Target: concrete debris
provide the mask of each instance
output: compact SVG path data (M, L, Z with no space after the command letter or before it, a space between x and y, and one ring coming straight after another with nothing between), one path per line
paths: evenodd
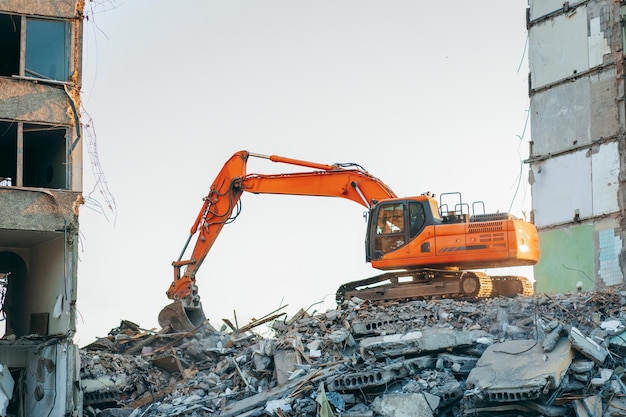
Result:
M510 402L539 399L545 390L556 389L560 387L562 378L572 362L574 352L566 338L562 338L553 350L548 353L534 340L509 340L489 346L471 371L466 381L467 388L471 390L475 387L480 398L492 402Z
M360 417L413 416L452 417L472 415L491 416L551 416L600 417L626 414L625 358L626 291L613 291L474 300L439 299L398 302L368 302L354 298L324 313L311 313L301 310L293 317L274 316L272 323L262 322L271 336L255 333L261 321L238 328L227 322L219 331L208 323L184 334L165 329L149 331L125 319L106 336L80 349L84 416L157 417L161 416L206 417L263 416Z
M572 343L572 345L584 355L599 365L603 364L608 354L608 350L591 338L585 335L575 327L572 327L569 333L569 339Z

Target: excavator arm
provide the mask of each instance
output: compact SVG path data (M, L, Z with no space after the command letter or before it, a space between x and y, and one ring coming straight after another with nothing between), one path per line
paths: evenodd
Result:
M174 279L167 291L167 296L176 302L164 308L158 318L162 327L169 325L180 330L189 329L190 325L185 321L188 317L192 325L196 325L205 320L197 290L195 276L224 226L233 220L238 215L240 197L245 192L261 194L279 194L337 197L351 200L368 208L380 200L396 197L395 193L384 183L370 174L357 164L323 164L282 157L275 155L260 155L243 150L234 154L225 164L213 182L198 214L190 230L188 238L177 260L172 263L174 270ZM309 168L311 171L276 174L246 174L247 162L250 157L258 157L278 163L282 163ZM182 259L195 235L197 236L190 258Z

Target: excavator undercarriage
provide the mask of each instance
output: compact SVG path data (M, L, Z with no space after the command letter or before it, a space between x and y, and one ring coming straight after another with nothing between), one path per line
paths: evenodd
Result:
M430 269L425 268L416 270L389 272L361 280L349 282L340 286L336 293L336 301L339 305L345 300L354 297L370 300L389 300L439 298L485 298L501 296L512 297L518 295L531 296L534 292L534 284L524 276L490 276L482 272L470 271Z

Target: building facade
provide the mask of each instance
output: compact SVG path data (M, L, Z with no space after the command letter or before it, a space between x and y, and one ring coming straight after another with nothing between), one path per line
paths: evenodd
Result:
M533 204L533 219L539 230L542 254L540 262L534 269L539 292L571 292L580 287L585 290L621 285L624 280L624 240L626 233L623 212L625 207L624 136L625 109L624 102L624 18L626 7L618 0L563 1L559 0L530 0L527 14L531 142L528 162Z
M82 144L80 118L81 59L84 0L0 0L0 289L2 338L0 342L0 411L17 416L59 416L82 415L82 401L79 380L79 348L72 342L75 331L78 244L78 214L82 201Z

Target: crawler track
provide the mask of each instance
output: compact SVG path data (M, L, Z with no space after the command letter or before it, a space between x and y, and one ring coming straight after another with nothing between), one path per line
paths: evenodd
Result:
M339 305L346 299L357 297L362 299L373 300L417 299L438 297L445 298L485 298L501 296L512 297L518 295L531 296L534 292L533 283L526 278L518 276L489 276L481 272L452 270L420 269L412 271L390 272L365 279L344 284L339 287L336 294L336 301Z
M534 284L528 278L521 276L492 276L491 278L493 285L492 297L498 296L513 297L517 295L532 296L535 291Z

